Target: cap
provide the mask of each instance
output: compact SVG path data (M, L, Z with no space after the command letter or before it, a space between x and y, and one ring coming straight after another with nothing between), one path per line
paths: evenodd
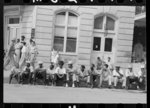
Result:
M41 61L39 61L38 64L43 64L43 62Z
M69 61L68 64L73 64L73 62L71 61Z

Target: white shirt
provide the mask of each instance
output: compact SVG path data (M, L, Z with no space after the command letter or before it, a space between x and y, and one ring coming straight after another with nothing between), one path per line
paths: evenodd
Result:
M129 69L126 69L125 74L126 77L130 76L134 76L134 73L132 71L131 73Z
M60 74L66 74L66 69L64 68L57 67L55 73Z
M31 73L32 72L34 71L32 66L29 67ZM24 72L26 70L27 66L25 66L23 70Z
M113 69L113 65L111 61L106 61L105 63L107 64L109 69Z
M118 74L118 72L115 71L117 70L113 70L113 76L120 76L119 73L121 74L124 75L123 71L120 69Z
M53 69L54 70L50 70L48 67L47 72L49 74L55 74L55 70Z
M27 47L25 46L24 45L21 51L22 53L26 53L27 51Z

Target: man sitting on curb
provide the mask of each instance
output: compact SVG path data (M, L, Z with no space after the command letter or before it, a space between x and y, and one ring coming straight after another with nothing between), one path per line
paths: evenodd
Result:
M29 84L30 80L30 75L32 71L33 73L33 68L30 64L30 61L26 61L26 65L23 70L23 72L21 72L20 77L20 83L24 83L24 80L27 79Z
M126 78L122 70L121 68L120 70L120 66L116 66L116 68L117 69L113 70L113 74L114 86L116 88L118 82L121 82L122 84L122 88L125 89L126 87Z
M56 81L55 74L55 70L54 65L55 64L51 63L49 68L47 70L47 76L48 84L51 80L51 85L54 86L56 85L55 79Z
M111 87L111 80L112 76L111 78L111 72L109 68L108 70L108 66L109 65L105 64L102 69L101 72L100 79L99 88L101 88L102 84L103 81L107 81L109 86L110 89Z
M67 79L67 83L66 85L68 88L68 84L71 79L72 83L72 87L75 87L76 79L76 78L75 74L77 70L73 67L73 65L72 61L70 61L68 62L68 66L66 70L67 75L66 73L67 77L66 75Z
M89 68L88 72L90 76L90 80L91 88L95 87L94 86L95 79L96 81L98 78L98 74L96 68L94 64L92 64L90 70Z
M90 76L87 70L86 70L84 65L81 65L80 69L78 70L76 76L77 74L76 78L77 84L79 88L79 83L83 81L85 81L87 85L90 85Z
M19 83L19 76L20 74L19 65L15 65L17 66L15 67L16 66L12 67L10 76L9 77L9 84L11 84L11 82L12 78L16 78L18 83Z
M34 74L34 86L36 83L37 79L42 79L43 82L46 86L46 70L43 66L43 62L41 61L38 62L38 67L35 69Z
M56 69L55 73L56 81L61 81L65 87L65 84L67 88L66 79L66 69L62 66L64 66L64 62L63 61L59 61L58 66Z

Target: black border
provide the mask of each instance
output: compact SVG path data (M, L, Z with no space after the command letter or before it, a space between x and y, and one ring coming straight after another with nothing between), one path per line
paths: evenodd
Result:
M26 104L20 103L3 103L3 6L8 5L65 5L63 4L68 5L119 5L124 6L122 5L135 6L146 5L146 0L142 0L144 1L142 3L138 3L134 2L137 0L133 0L133 2L128 2L131 0L123 0L126 2L120 4L116 2L117 0L114 0L115 2L111 3L110 0L105 0L105 3L99 3L98 0L94 0L94 2L92 3L88 2L84 3L77 3L79 4L71 3L63 3L59 2L55 4L53 3L47 2L49 3L44 3L40 2L34 3L31 2L33 0L28 0L26 1L30 1L30 3L23 3L23 0L9 0L13 2L9 3L3 2L8 0L0 0L0 27L1 25L0 34L0 47L1 45L0 49L1 69L2 71L0 73L0 85L1 93L0 91L1 101L0 108L33 108L68 108L68 106L71 106L76 105L76 108L120 108L118 107L125 108L131 108L129 107L136 108L147 108L147 104L108 104L104 104L96 103L98 104L93 104L87 103L89 104L77 103L63 103L53 104L55 103L50 104L38 103L39 104L29 103L24 103ZM149 11L146 11L146 22L148 17L147 12ZM148 27L146 27L146 32L150 30L147 30ZM147 56L148 54L148 48L147 50ZM85 0L88 1L90 0ZM148 92L147 95L148 97ZM146 10L148 10L147 8ZM145 25L147 26L149 25ZM148 41L148 38L147 39ZM147 57L148 59L148 56Z

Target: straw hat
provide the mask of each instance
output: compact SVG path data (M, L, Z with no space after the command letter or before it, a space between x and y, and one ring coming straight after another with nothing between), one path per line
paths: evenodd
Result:
M41 61L38 62L39 65L44 63Z

